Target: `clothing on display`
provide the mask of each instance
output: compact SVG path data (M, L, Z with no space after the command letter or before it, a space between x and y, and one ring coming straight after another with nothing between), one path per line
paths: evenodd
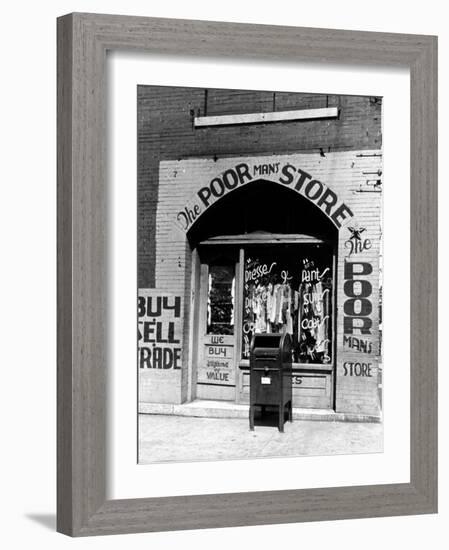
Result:
M323 275L326 271L327 278L320 278L318 274L313 282L301 282L300 272L303 266L299 264L296 275L287 279L285 271L279 282L279 273L273 271L269 276L245 285L245 309L244 314L247 331L244 335L243 358L249 357L249 345L253 334L268 333L289 333L292 337L294 344L293 358L295 362L312 363L327 363L331 361L331 313L330 309L331 287L331 280L328 269L322 271ZM307 266L314 265L308 261Z

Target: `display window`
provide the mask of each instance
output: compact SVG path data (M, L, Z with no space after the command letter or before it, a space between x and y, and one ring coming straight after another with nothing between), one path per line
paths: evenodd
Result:
M234 334L235 287L235 270L233 265L216 265L212 264L209 268L208 283L207 316L207 334L217 334L230 335Z
M242 345L241 353L242 359L249 359L251 342L254 334L275 333L290 333L293 343L293 359L294 363L313 364L329 364L332 360L332 337L333 256L331 247L324 244L308 245L297 244L271 246L263 245L246 248L244 254L244 281L243 288Z

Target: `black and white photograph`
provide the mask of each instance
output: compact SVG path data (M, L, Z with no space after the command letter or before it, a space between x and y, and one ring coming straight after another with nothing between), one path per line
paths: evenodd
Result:
M138 463L244 459L374 453L383 452L382 379L382 197L383 173L382 134L382 97L310 93L138 85L137 89L138 259L137 357L138 379Z
M86 550L172 550L273 550L282 545L317 550L387 550L397 541L408 550L444 549L449 518L449 442L448 369L444 367L444 335L449 326L443 276L448 265L444 235L449 232L449 185L438 185L439 164L449 146L444 116L449 88L449 45L445 4L432 0L416 9L386 0L367 5L353 0L310 2L167 0L162 2L86 0L8 3L3 11L2 46L2 260L2 541L5 549Z

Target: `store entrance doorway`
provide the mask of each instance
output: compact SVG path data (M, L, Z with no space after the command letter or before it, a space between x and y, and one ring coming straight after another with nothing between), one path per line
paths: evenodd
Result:
M207 211L198 222L189 236L190 243L195 252L199 266L194 273L197 305L193 339L196 359L192 373L196 399L203 399L247 403L249 396L249 350L252 337L257 333L289 332L294 342L293 360L293 403L296 407L329 409L333 407L335 371L335 275L337 230L321 210L302 197L274 183L261 181L252 183L222 199Z
M224 250L220 247L201 247L200 254L201 261L198 287L199 306L198 333L197 398L206 399L232 401L236 401L236 337L238 322L236 318L237 309L236 290L240 283L236 281L239 271L238 257L234 248Z

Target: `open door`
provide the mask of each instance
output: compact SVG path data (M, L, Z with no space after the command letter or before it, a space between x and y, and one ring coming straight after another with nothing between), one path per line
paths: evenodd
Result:
M236 302L236 297L238 266L236 254L232 250L225 253L221 250L215 250L208 246L208 250L200 252L201 263L198 294L200 301L198 321L197 381L196 396L200 399L235 401L236 393L237 348L236 343L238 321L236 317L238 309Z

